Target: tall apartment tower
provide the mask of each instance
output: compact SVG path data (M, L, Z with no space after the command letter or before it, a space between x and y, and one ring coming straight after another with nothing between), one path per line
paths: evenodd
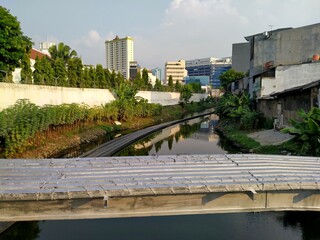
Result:
M114 70L121 73L125 78L125 79L129 79L130 77L130 62L134 61L134 54L133 39L129 36L128 36L124 38L120 38L117 36L112 40L108 40L105 42L106 48L106 65L107 69L112 70L110 71Z
M164 83L167 84L168 84L169 76L172 76L173 83L177 83L175 82L178 81L183 84L184 82L184 77L188 76L187 75L187 71L185 68L185 62L184 60L180 60L176 62L166 62L165 65L165 76Z

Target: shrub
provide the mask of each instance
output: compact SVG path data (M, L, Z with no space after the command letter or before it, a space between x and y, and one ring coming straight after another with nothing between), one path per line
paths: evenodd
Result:
M307 113L303 110L298 110L298 114L302 120L298 121L291 120L292 127L286 128L281 131L295 135L295 140L299 143L300 148L299 150L300 154L308 154L318 156L320 155L320 108L313 108Z

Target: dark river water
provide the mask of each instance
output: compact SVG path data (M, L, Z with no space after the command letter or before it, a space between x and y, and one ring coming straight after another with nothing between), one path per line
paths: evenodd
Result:
M29 222L19 222L1 235L0 240L29 240L33 239L50 240L70 240L74 239L81 240L87 239L102 240L116 239L121 240L167 240L188 239L192 240L217 239L242 239L246 240L265 239L279 240L288 239L293 240L298 239L311 240L320 239L320 213L312 212L267 212L263 213L244 213L178 216L162 217L151 217L108 219L51 221ZM215 154L238 152L227 143L221 140L213 131L213 127L217 119L212 115L211 118L197 119L168 128L154 134L122 150L118 155L124 156L129 155L202 154L206 153Z

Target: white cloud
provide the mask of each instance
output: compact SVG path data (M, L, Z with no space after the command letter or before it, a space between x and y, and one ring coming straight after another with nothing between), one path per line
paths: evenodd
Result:
M77 45L82 46L89 48L93 48L94 47L99 43L101 39L100 35L97 31L92 29L86 35L81 37L81 38L76 41Z

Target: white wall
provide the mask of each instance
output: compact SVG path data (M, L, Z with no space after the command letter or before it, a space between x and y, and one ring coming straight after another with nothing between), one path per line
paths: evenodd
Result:
M56 105L65 104L63 103L71 104L69 103L85 104L89 106L98 106L115 100L115 98L110 91L106 89L74 88L56 87L52 86L32 85L22 84L4 83L0 82L0 110L6 108L11 105L15 104L18 99L29 99L33 103L39 106L42 106L46 104ZM158 103L164 106L169 105L175 105L179 103L180 94L175 92L161 92L143 91L139 91L137 95L148 100L149 103ZM206 98L208 94L194 94L190 101L198 102L202 98Z
M304 85L310 83L314 81L320 80L320 62L316 62L314 63L302 64L298 65L284 66L278 66L276 69L275 78L263 78L261 86L261 96L266 96L272 93L279 92L296 87Z
M58 87L37 85L17 84L9 83L0 83L0 110L14 104L18 99L29 99L33 103L39 106L42 106L46 104L59 105L65 103L70 104L68 103L86 104L90 106L96 106L107 103L115 99L109 90L95 89L71 88Z

